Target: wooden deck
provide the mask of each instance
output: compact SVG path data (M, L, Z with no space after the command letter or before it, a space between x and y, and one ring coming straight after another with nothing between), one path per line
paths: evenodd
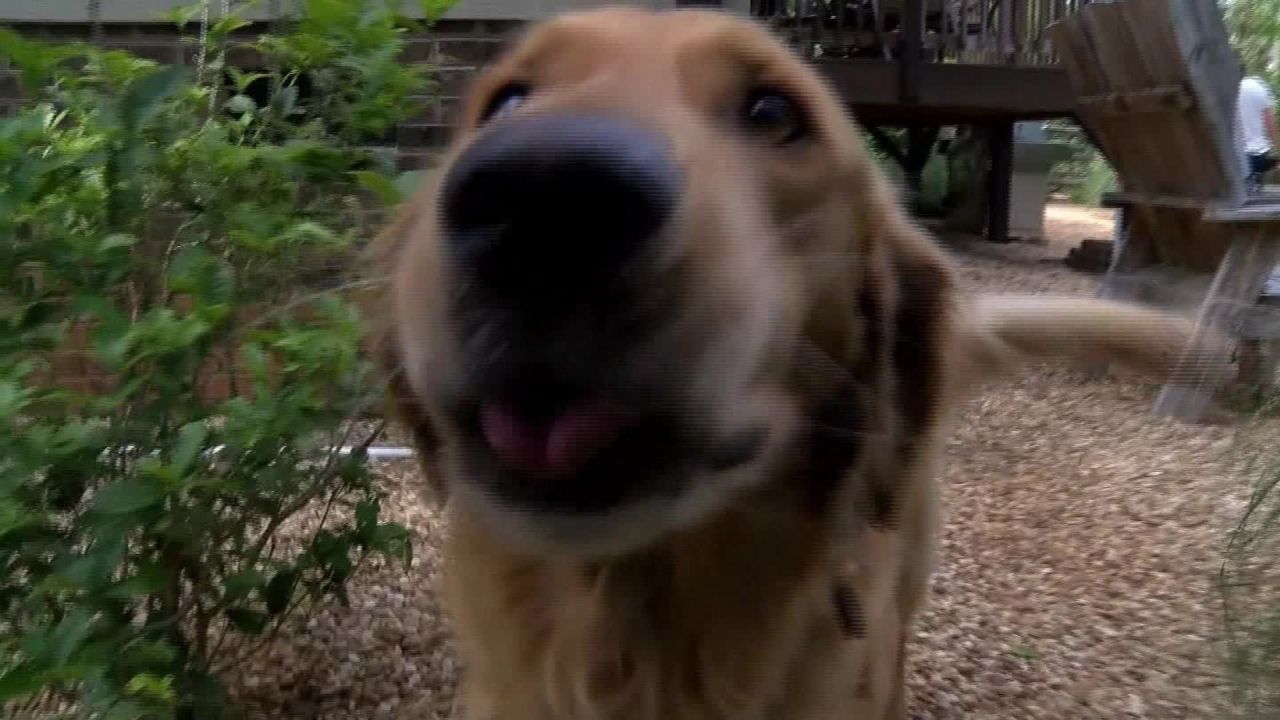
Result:
M959 124L996 124L1071 116L1075 101L1047 29L1090 0L749 0L751 13L790 41L800 54L816 63L865 124L928 127Z
M823 73L880 148L901 166L907 188L919 191L924 169L943 126L969 126L987 149L989 161L984 190L967 190L986 207L985 231L991 241L1007 241L1015 122L1074 116L1077 101L1064 70L1059 65L1049 28L1092 0L675 0L676 4L711 4L738 8L770 27ZM895 140L884 129L888 127L909 128Z
M827 59L813 61L847 102L862 123L873 125L926 125L979 124L1056 118L1073 115L1075 98L1063 70L1055 65L985 65L950 63L923 63L919 68L914 96L904 88L904 71L900 61Z

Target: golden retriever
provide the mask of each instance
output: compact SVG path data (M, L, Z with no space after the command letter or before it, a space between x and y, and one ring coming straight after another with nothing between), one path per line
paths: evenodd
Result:
M433 181L412 198L379 244L389 289L379 302L377 350L390 376L396 413L412 431L429 481L448 504L446 595L465 671L463 702L476 720L878 720L904 717L904 645L926 589L934 551L936 466L949 423L964 392L1028 359L1068 356L1119 361L1164 374L1189 334L1188 324L1150 311L1088 299L966 296L945 253L907 218L837 98L815 73L760 27L717 11L610 9L576 12L534 26L474 84L452 147Z

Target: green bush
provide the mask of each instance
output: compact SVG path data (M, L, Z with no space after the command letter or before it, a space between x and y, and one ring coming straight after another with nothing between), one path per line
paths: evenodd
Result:
M1115 190L1117 186L1117 178L1114 171L1101 152L1093 151L1088 155L1083 176L1078 183L1071 187L1069 195L1072 202L1086 206L1095 207L1099 205L1104 194Z
M269 59L269 68L254 75L222 67L224 53L244 21L228 16L209 29L201 67L194 72L88 46L44 46L0 30L0 53L11 59L33 103L0 126L0 709L9 718L50 702L90 718L218 718L231 714L216 672L258 644L308 601L337 594L367 556L406 558L411 549L404 528L379 521L379 493L366 471L362 452L378 433L353 422L382 392L360 350L362 323L352 297L323 287L341 283L372 223L370 195L394 202L401 180L378 154L362 148L414 112L410 97L428 90L427 72L398 62L407 21L390 1L305 0L298 18L278 33L247 42ZM54 359L76 349L108 378L95 389L66 385ZM236 378L238 394L224 400L201 389L210 375L220 372ZM243 91L268 82L270 100L261 108ZM304 75L315 92L299 93ZM444 8L428 2L429 19Z

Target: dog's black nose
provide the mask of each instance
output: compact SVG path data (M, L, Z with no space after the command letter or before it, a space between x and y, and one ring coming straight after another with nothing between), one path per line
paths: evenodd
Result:
M453 250L465 269L489 289L502 292L561 293L582 291L584 284L609 284L629 262L656 240L675 209L681 176L662 138L651 131L613 119L590 116L547 116L508 121L491 129L461 154L444 180L442 199L443 220Z

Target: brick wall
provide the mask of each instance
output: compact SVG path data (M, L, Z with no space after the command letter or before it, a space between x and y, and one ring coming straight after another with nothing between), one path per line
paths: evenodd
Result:
M398 126L383 142L395 148L402 169L416 169L447 142L463 89L477 69L497 54L505 40L521 23L517 21L497 21L445 20L436 24L431 31L408 39L404 58L407 63L430 63L437 67L436 93L424 98L426 109L422 115ZM170 24L103 24L102 29L103 44L108 47L126 49L156 62L194 64L194 50ZM9 23L8 27L30 38L52 41L86 41L92 36L89 24L47 24ZM12 114L20 101L20 88L15 72L0 63L0 117ZM230 52L228 60L233 64L251 68L258 60L249 52ZM252 26L237 33L251 39L263 30L261 26ZM193 29L187 37L195 37Z

